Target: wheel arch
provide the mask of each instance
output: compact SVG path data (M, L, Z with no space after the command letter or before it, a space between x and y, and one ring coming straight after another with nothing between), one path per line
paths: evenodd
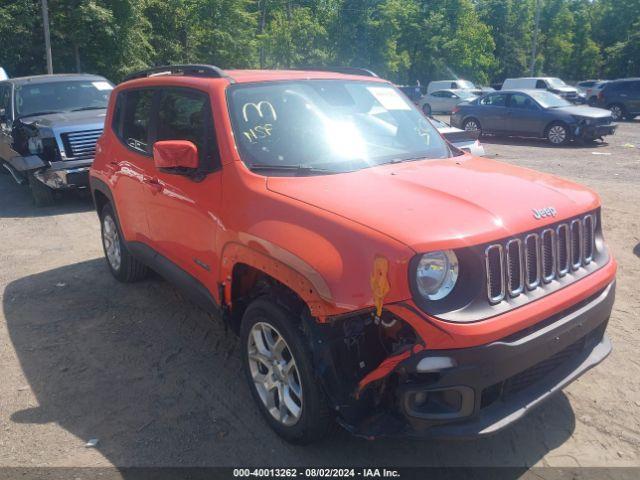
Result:
M302 304L308 308L310 314L321 322L326 320L327 316L341 312L332 303L332 298L328 287L320 275L302 260L287 252L275 252L286 256L286 262L269 254L239 243L231 243L225 247L222 254L220 276L223 280L222 300L229 309L234 322L240 319L250 300L275 289L280 293L289 293L285 297L294 304Z

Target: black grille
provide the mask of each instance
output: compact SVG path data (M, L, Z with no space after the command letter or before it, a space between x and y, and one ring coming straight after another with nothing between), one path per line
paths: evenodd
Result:
M569 228L567 224L561 224L557 229L556 239L557 247L557 261L558 275L561 276L565 275L569 271L570 251L570 241Z
M542 272L542 277L545 282L549 282L555 277L555 248L554 233L552 229L547 229L542 232L541 239L541 250Z
M505 380L485 388L482 392L481 399L481 408L486 407L498 399L507 400L512 396L544 380L547 375L566 364L572 359L582 354L586 354L586 351L593 348L596 344L602 340L606 326L606 322L585 336L554 355L510 377Z
M102 133L103 129L97 129L95 130L90 130L66 133L62 134L61 136L65 150L66 157L70 159L76 159L93 158L95 155L95 148L98 139Z

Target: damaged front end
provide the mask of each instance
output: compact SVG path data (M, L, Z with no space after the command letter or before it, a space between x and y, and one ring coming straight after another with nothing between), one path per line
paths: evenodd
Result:
M374 309L331 318L328 323L307 322L317 373L342 426L354 434L368 438L403 433L407 426L399 408L398 388L408 380L398 365L425 348L421 339L409 324L387 310L382 310L380 317Z

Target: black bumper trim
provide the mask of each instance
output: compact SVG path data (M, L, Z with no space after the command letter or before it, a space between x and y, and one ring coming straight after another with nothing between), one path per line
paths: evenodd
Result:
M407 359L395 369L402 379L395 392L404 408L399 412L388 412L388 416L395 416L394 431L381 431L380 425L364 424L351 430L363 436L395 435L440 438L472 438L492 434L510 425L604 359L612 351L611 343L604 333L615 298L615 281L587 301L549 319L539 323L540 328L529 330L523 335L516 335L482 346L453 350L428 350ZM448 387L458 391L460 386L468 387L470 398L462 399L463 404L472 403L473 409L461 408L459 416L425 418L406 408L405 398L418 392L441 391ZM484 406L482 400L484 390L522 376L541 365L548 367L530 381L506 395L500 395ZM435 373L421 374L417 371L418 362L426 357L450 357L456 366ZM549 368L547 363L558 357L558 363Z

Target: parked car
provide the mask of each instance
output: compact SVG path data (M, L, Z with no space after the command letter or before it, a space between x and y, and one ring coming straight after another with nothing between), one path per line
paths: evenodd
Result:
M483 146L479 140L480 131L467 131L453 127L441 120L430 117L429 119L443 137L457 148L476 156L485 156L485 151Z
M459 79L455 79L453 80L449 80L431 81L428 85L427 90L427 94L440 90L465 90L477 95L494 91L494 89L490 87L478 87L471 81Z
M589 189L550 175L453 151L421 113L390 83L379 78L327 72L222 70L210 65L158 67L133 75L114 89L90 177L108 268L117 280L128 283L143 278L150 267L182 288L186 296L222 318L240 336L239 349L245 376L258 408L271 427L289 442L307 443L323 437L335 419L356 435L371 438L387 434L462 437L488 435L512 423L601 361L612 351L605 330L614 298L616 263L603 240L599 197Z
M549 91L558 95L573 103L584 103L584 99L579 94L577 88L567 85L562 79L555 77L524 77L520 78L509 78L505 80L501 90L525 90L540 89Z
M433 113L450 113L456 105L462 102L471 101L478 96L467 90L455 90L449 89L447 90L438 90L424 96L418 101L418 105L426 115L430 116Z
M416 85L410 86L408 85L398 86L398 87L414 104L418 104L421 98L426 94L426 90L424 86Z
M18 183L28 183L36 206L51 205L54 200L54 190L88 187L88 171L94 157L96 140L102 133L108 99L113 86L107 79L96 75L64 74L13 78L0 82L0 162Z
M640 114L640 78L629 78L611 81L603 85L597 95L597 100L596 105L610 110L615 120L620 120L624 119L631 120Z
M604 80L596 83L592 87L587 87L584 93L586 99L586 103L587 103L591 106L597 106L597 100L599 92L601 91L605 84L609 82L609 80Z
M598 83L602 82L602 80L585 80L577 83L576 86L577 90L580 92L586 93L588 89L592 88L594 86Z
M451 125L466 130L479 130L483 133L501 134L515 136L545 138L554 145L563 145L574 139L589 141L613 134L617 128L609 111L584 105L576 106L559 96L543 90L504 90L485 96L467 104L460 104L451 114Z

